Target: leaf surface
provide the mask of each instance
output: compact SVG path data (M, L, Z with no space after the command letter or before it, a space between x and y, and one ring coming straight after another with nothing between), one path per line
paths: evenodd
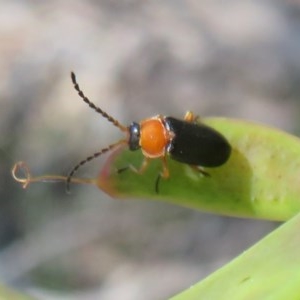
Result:
M121 198L150 199L168 202L208 212L232 216L268 219L273 220L287 220L300 211L300 140L296 137L282 131L258 124L241 120L222 118L208 118L201 121L217 130L227 138L232 147L232 153L229 161L220 167L203 169L211 175L209 177L204 176L187 165L180 163L168 158L168 164L170 172L170 178L166 180L161 178L158 195L155 191L155 181L161 169L161 161L157 159L151 162L145 173L140 175L128 170L120 173L116 170L132 165L137 168L141 165L143 157L140 151L132 152L128 150L113 153L107 161L97 181L98 186L104 191L114 197Z

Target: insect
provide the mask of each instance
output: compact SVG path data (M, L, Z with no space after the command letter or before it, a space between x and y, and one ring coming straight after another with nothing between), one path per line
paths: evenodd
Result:
M201 169L201 167L218 167L226 163L230 156L231 152L231 146L224 136L214 129L206 125L197 122L197 117L194 116L192 112L188 111L183 120L168 116L159 115L143 120L139 123L133 122L128 126L122 125L114 118L98 107L86 97L77 82L75 74L71 71L71 78L75 89L84 102L91 108L100 114L115 126L125 133L125 137L115 143L111 144L81 161L76 165L67 176L48 175L32 178L24 165L27 175L26 179L18 178L15 174L17 169L13 169L13 175L16 180L22 183L25 188L30 182L48 180L62 180L66 181L67 191L71 182L82 183L89 183L88 179L73 178L74 175L81 166L95 158L122 145L127 145L130 151L142 150L144 158L140 168L136 168L130 164L126 167L118 170L119 173L129 169L137 173L142 174L148 167L150 160L155 159L160 159L162 163L162 168L155 182L155 190L158 194L159 188L159 182L161 178L167 179L170 175L167 163L167 156L181 163L187 164L198 170L205 175L210 175Z

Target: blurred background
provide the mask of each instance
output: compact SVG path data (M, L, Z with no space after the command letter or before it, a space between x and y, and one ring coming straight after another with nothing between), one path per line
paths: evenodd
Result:
M202 116L224 116L254 120L299 135L300 125L300 3L296 1L198 1L194 0L172 1L103 0L99 1L34 1L0 0L0 281L41 299L99 299L148 300L165 299L205 277L240 253L276 227L277 223L220 217L158 202L112 199L94 187L73 185L71 195L66 194L64 184L32 184L25 191L11 178L10 169L17 160L25 160L35 174L55 173L65 175L80 160L119 138L121 133L84 104L73 89L69 72L74 69L81 87L91 100L125 124L158 114L182 117L188 109ZM80 176L96 176L105 157L87 165L80 170Z

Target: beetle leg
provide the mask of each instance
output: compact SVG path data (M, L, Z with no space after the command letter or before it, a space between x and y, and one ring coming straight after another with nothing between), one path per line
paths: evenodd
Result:
M155 182L155 190L158 195L159 192L159 183L161 178L167 179L169 176L169 170L167 164L166 157L164 156L161 158L162 162L162 170L158 175ZM132 165L131 164L125 167L118 169L117 171L119 174L129 169L135 173L140 174L144 173L144 172L148 166L150 159L146 157L145 157L140 168L138 169Z
M161 174L158 174L158 175L155 182L155 190L156 194L159 194L159 185L161 177L162 177Z
M162 178L167 179L169 176L169 170L167 165L166 156L164 156L160 159L162 159L162 172L159 173L155 182L155 190L158 195L159 192L159 187L160 179Z
M200 116L196 116L192 113L194 112L188 111L187 111L184 117L184 119L185 121L194 123L198 121L199 117Z
M145 173L144 172L146 169L149 163L149 159L148 157L144 157L144 159L140 168L139 169L135 169L132 165L129 166L131 166L130 168L135 172L139 174Z
M139 174L143 174L147 167L149 163L149 158L145 157L144 158L144 159L140 168L138 169L134 166L131 164L125 167L121 168L117 170L117 174L118 172L119 174L129 169L135 173Z
M162 159L162 167L163 167L162 171L161 176L166 179L169 177L169 170L167 165L166 156L164 156L160 159Z
M204 169L199 166L195 165L190 165L191 168L197 172L201 173L202 175L206 177L210 177L210 174L207 172L203 170Z

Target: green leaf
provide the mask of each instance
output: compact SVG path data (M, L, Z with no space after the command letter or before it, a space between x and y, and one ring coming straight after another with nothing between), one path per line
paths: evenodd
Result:
M228 264L194 286L172 298L172 300L197 300L201 299L210 300L220 299L225 300L253 300L281 300L283 299L296 300L300 299L300 237L299 233L300 223L300 213L298 215L270 234L258 243Z
M158 195L155 191L155 181L161 169L161 160L153 160L144 174L140 175L128 170L118 174L117 170L126 167L131 164L138 168L141 164L143 157L140 151L132 152L126 150L112 154L107 161L97 181L98 186L104 191L114 197L123 198L150 199L169 202L208 212L232 216L268 219L273 220L287 220L300 211L300 140L296 137L281 131L257 124L240 120L221 118L208 118L201 121L217 130L227 138L232 147L232 153L228 162L220 167L203 169L211 175L206 177L184 164L168 159L170 178L166 180L161 178Z

